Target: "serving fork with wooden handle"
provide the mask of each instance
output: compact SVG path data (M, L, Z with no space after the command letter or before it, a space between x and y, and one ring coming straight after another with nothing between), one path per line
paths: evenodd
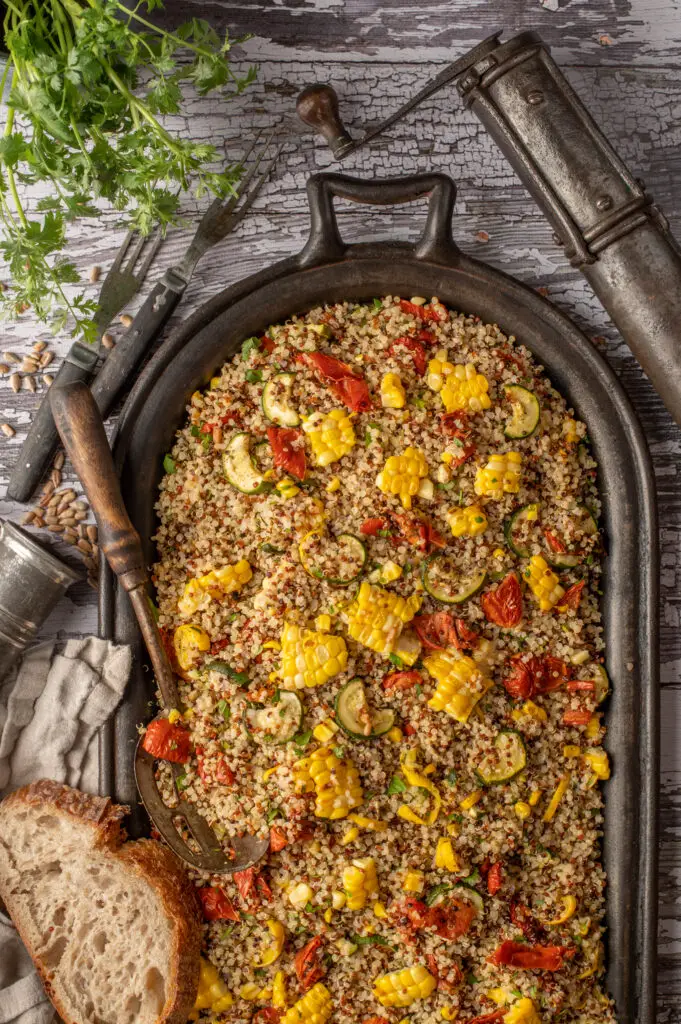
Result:
M148 577L140 538L128 516L122 497L102 419L88 386L80 381L51 387L49 398L56 425L67 453L81 482L97 521L100 547L117 579L129 597L146 646L165 710L182 707L175 678L156 624L148 594ZM157 782L155 759L143 748L141 739L136 746L135 772L141 800L158 832L177 855L191 866L214 873L232 873L244 870L258 862L269 849L269 839L246 836L230 840L234 857L228 857L212 828L180 791L175 780L184 771L179 764L170 764L175 784L172 809L165 804ZM191 837L188 842L183 832Z

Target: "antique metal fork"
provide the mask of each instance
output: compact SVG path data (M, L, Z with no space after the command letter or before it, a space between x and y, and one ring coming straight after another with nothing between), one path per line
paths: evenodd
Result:
M233 231L246 216L277 160L284 143L280 142L274 146L269 158L265 160L273 147L273 134L269 135L260 147L260 132L244 157L243 164L247 169L238 187L238 192L227 200L216 199L203 215L193 239L180 262L166 271L143 304L131 326L108 357L93 386L92 391L101 413L105 419L123 388L181 299L198 262L207 251Z
M60 385L75 381L91 382L99 357L102 352L101 339L116 314L127 305L140 289L162 242L161 232L157 230L148 236L141 236L134 232L128 232L101 287L98 309L94 318L97 329L97 346L90 346L78 341L73 343L52 384ZM45 397L33 417L30 428L10 477L7 492L8 496L20 502L28 501L48 468L58 443L58 435L49 403Z

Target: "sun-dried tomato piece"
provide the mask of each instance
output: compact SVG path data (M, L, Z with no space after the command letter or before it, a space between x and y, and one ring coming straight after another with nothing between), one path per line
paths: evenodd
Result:
M386 692L397 691L403 691L411 688L422 681L422 676L417 670L405 670L391 673L384 677L382 684Z
M508 573L502 582L493 590L481 595L481 605L487 619L500 627L509 628L516 626L522 618L522 593L516 572L512 571Z
M196 890L201 904L204 919L208 921L221 920L240 921L240 915L221 888L213 886L206 886Z
M451 614L445 611L435 612L436 613L418 615L412 621L412 625L422 644L431 650L444 649L451 647L459 648L459 637L455 622Z
M148 725L142 741L142 748L153 757L179 764L183 764L189 759L191 752L191 742L189 732L182 726L170 723L168 718L153 719Z
M395 355L400 354L395 350L400 346L407 350L412 358L414 368L418 375L423 376L427 368L427 358L425 349L421 342L413 338L404 336L396 339L389 347L388 352Z
M564 946L529 946L525 944L508 940L501 943L490 959L491 963L508 966L517 969L556 971L562 969L565 960L575 955L576 949Z
M502 887L503 881L503 870L501 862L495 862L490 868L487 874L487 890L490 895L496 895Z
M288 840L286 834L283 829L277 826L272 826L270 829L270 850L274 852L278 852L285 848L288 844Z
M582 593L587 580L580 580L568 588L560 601L559 606L560 610L567 609L577 610L581 601Z
M376 536L381 530L385 530L389 524L387 518L377 517L366 519L360 526L360 534L367 536Z
M294 959L294 967L302 988L305 992L314 985L325 974L325 969L318 961L318 955L324 939L320 936L315 936L297 953Z
M562 720L563 724L570 726L584 726L588 724L592 716L591 712L587 710L567 710L564 714Z
M300 480L305 479L306 469L306 458L302 431L297 429L277 427L269 427L266 432L272 451L274 465L283 469Z

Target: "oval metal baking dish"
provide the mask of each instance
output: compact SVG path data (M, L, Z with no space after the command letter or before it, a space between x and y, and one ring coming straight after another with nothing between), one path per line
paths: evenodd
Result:
M606 813L604 859L608 875L607 906L608 987L615 997L621 1024L654 1021L657 892L656 881L658 765L658 657L657 650L658 576L657 529L652 471L642 431L613 372L585 337L566 316L528 287L462 254L452 239L451 226L455 188L448 176L434 174L366 182L340 175L317 175L307 183L311 210L311 234L303 251L225 290L186 321L153 357L131 392L121 420L116 450L124 498L133 522L142 537L148 562L153 562L154 507L164 456L184 418L189 394L207 384L214 371L241 347L242 340L289 316L323 302L370 299L381 294L437 296L452 308L476 314L520 338L587 424L598 466L609 555L605 561L603 610L607 641L607 664L614 688L607 706L608 748L614 765L613 777L605 786ZM139 656L128 694L102 744L102 785L120 802L137 804L132 766L137 724L150 717L151 685L142 663L135 623L124 595L117 594L107 571L102 572L101 627L104 634L137 645ZM333 206L334 195L366 204L395 204L429 195L428 214L423 234L414 245L401 242L346 244L340 237Z

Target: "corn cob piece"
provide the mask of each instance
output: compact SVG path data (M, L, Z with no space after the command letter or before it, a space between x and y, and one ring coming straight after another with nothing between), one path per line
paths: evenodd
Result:
M404 508L409 510L412 506L412 498L418 494L423 488L426 498L432 489L432 482L426 481L428 474L428 465L423 453L412 447L407 447L402 455L393 455L388 458L383 469L376 479L377 485L383 493L398 496ZM430 482L430 487L425 486Z
M426 382L429 388L436 392L441 392L447 377L455 371L455 365L447 360L447 354L446 349L440 349L435 353L435 358L429 361L426 378Z
M384 408L401 409L406 405L406 396L404 387L398 374L390 372L384 375L381 382L381 403Z
M296 791L316 794L315 817L334 820L347 817L348 813L363 802L363 795L359 775L353 762L348 758L341 759L328 747L321 747L305 758L295 763L293 767L293 775Z
M483 674L482 666L472 658L450 650L435 652L423 660L424 666L437 683L435 692L428 703L435 710L443 710L458 721L465 723L477 703L494 682Z
M200 577L189 580L184 589L183 595L178 602L178 609L181 615L191 616L200 606L205 596L216 599L238 592L252 577L252 571L248 561L243 559L233 565L229 565L212 571Z
M287 1010L282 1019L282 1024L326 1024L332 1012L331 994L323 983L318 982L300 999L291 1007Z
M348 655L345 641L342 637L322 632L304 629L291 623L285 623L281 636L282 661L281 672L283 688L293 690L322 685L346 668Z
M351 418L344 409L334 409L327 413L317 412L306 418L303 423L303 428L309 439L313 452L316 465L326 466L340 459L354 447L356 439Z
M463 508L453 509L446 515L453 537L467 536L474 537L484 533L488 526L488 519L479 505L473 505Z
M351 638L379 654L389 655L393 650L405 625L412 619L421 606L422 600L421 595L413 594L407 599L362 581L357 598L346 610L345 614L348 622L348 632Z
M484 496L498 500L502 498L504 493L517 493L520 486L520 477L522 462L522 456L516 452L508 452L506 453L495 453L491 455L486 466L477 469L474 485L475 493Z
M352 864L343 870L343 884L347 897L346 907L350 910L362 910L370 900L375 900L378 896L378 882L374 857L366 857L359 859L353 860Z
M214 965L202 957L200 964L200 973L198 991L194 1007L195 1011L209 1009L214 1013L225 1012L233 1003L233 997Z
M566 592L560 584L557 575L552 571L543 557L539 555L530 557L529 564L522 573L537 600L542 611L550 611L561 599Z
M489 385L485 376L477 372L475 367L472 363L455 365L452 371L446 374L439 394L448 413L462 410L477 412L490 408L492 404L488 394Z
M435 977L422 965L418 965L397 971L382 976L375 980L373 993L382 1005L388 1007L406 1007L418 1000L429 997L435 989L437 984Z

